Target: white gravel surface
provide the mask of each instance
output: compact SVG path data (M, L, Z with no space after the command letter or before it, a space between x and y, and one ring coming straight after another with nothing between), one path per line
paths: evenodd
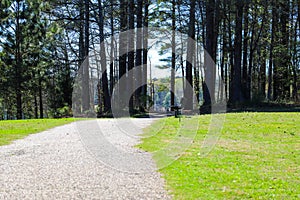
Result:
M164 189L164 182L160 174L156 172L155 165L149 154L132 147L139 142L140 129L150 124L154 120L150 119L137 119L131 120L135 126L130 125L124 129L118 127L125 122L117 123L112 119L101 119L91 121L75 122L71 124L59 127L40 133L31 135L10 145L0 147L0 199L113 199L169 199L171 198ZM88 137L92 138L96 131L100 127L102 135L96 140L89 140ZM105 143L99 144L100 138L105 138ZM117 157L118 154L126 152L126 156ZM131 155L134 154L139 155L137 159ZM129 129L132 128L132 132L128 134ZM131 168L136 165L138 168ZM147 168L141 167L146 165ZM97 123L98 127L94 127ZM111 147L115 147L112 151Z

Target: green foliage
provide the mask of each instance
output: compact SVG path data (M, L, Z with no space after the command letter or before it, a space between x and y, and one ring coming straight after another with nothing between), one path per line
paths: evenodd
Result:
M57 108L58 109L54 109L52 108L49 113L50 117L55 118L63 118L72 117L73 115L72 109L67 105L65 105L65 106Z
M159 84L158 86L158 90L156 91L161 92L167 92L169 90L167 86L163 84Z
M70 106L70 97L66 97L63 93L67 93L71 96L71 79L65 77L70 77L70 72L66 70L59 70L60 73L57 76L55 67L60 68L64 64L56 62L58 54L54 55L58 45L59 47L62 40L62 30L58 24L49 20L48 12L51 8L49 3L39 0L28 1L22 0L18 3L13 1L1 1L1 8L3 8L0 13L0 51L1 55L0 60L0 74L1 78L0 87L0 98L2 97L6 107L9 111L11 116L16 116L16 109L12 108L16 106L16 91L21 91L22 108L24 117L37 117L34 111L40 102L45 106L44 100L47 96L52 97L46 100L50 102L50 109L56 110L63 107L66 102ZM59 85L50 84L52 78L57 78ZM56 95L62 96L63 100L58 100L54 103L50 100L58 97ZM47 90L44 89L50 85L54 87Z
M66 106L63 107L58 109L58 112L60 117L72 117L73 116L72 111L70 107L66 105Z
M200 153L200 149L207 132L211 118L210 115L201 116L193 118L193 123L199 123L198 133L193 142L187 151L181 154L181 157L170 165L160 170L166 180L167 188L174 195L174 199L287 199L298 199L300 191L299 185L300 169L299 171L300 150L299 146L300 142L300 113L238 113L234 114L226 114L226 122L223 127L221 135L212 151L207 156L202 157ZM168 118L157 122L145 131L143 142L139 147L149 152L154 152L166 146L176 137L179 124L178 119ZM157 158L157 165L160 165L161 160Z
M88 48L84 45L89 41L90 48L97 46L102 39L107 40L111 33L117 33L121 30L120 21L124 21L126 27L128 17L125 11L124 16L120 16L120 1L115 1L114 5L110 5L111 1L85 1L90 3L90 12L86 12L82 1L65 1L21 0L17 1L7 0L0 0L0 96L2 107L6 108L12 118L16 116L17 106L23 109L23 117L37 117L36 110L41 111L39 103L46 109L45 114L50 110L52 115L62 115L60 111L66 104L70 107L72 103L71 99L73 80ZM244 8L239 11L237 1L196 1L195 39L204 46L212 44L211 54L219 69L208 72L201 68L192 70L196 86L194 90L201 90L198 86L208 74L222 73L222 77L226 80L227 98L232 96L233 86L232 81L237 74L233 68L238 62L234 61L235 41L239 38L235 29L239 23L236 19L238 12L242 12L242 39L236 44L242 44L242 50L235 53L243 54L241 69L243 74L242 79L243 100L256 102L260 103L266 99L282 102L296 101L299 94L299 39L297 35L299 31L299 2L293 0L286 4L282 1L275 1L271 3L265 0L245 2ZM150 10L146 13L147 7L143 8L143 19L149 27L158 27L170 33L172 29L176 29L175 40L175 72L186 71L187 39L185 35L189 34L190 24L190 16L191 1L172 1L160 0L158 1L148 1ZM161 57L160 62L157 67L161 69L170 69L171 61L172 34L165 34L163 41L158 41L150 47L150 40L155 40L163 36L150 31L148 36L149 48L156 48ZM160 94L156 94L161 104L170 88L170 79L164 79L157 88ZM114 65L109 81L116 83L120 66ZM99 2L103 2L103 22L104 28L99 29L100 19ZM115 52L107 52L109 56L117 58L118 47ZM203 64L202 56L197 56L194 64L198 63ZM22 96L21 106L17 104L17 94ZM86 13L90 13L90 20L83 20ZM221 97L220 90L216 89L216 94ZM212 2L212 11L207 10ZM117 37L115 47L119 46ZM207 32L211 26L212 33ZM268 64L272 62L273 70ZM176 20L173 28L172 20ZM101 30L105 30L103 34L99 34ZM89 29L85 26L89 22ZM270 90L266 96L266 89ZM210 17L215 18L210 22Z
M171 94L172 93L168 92L165 97L163 102L163 106L166 108L170 108L171 107L170 102L171 104ZM180 103L179 99L176 97L175 98L175 105L179 105Z

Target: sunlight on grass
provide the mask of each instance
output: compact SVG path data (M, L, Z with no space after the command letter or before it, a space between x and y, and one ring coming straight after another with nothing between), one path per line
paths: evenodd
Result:
M262 199L300 199L300 113L232 113L226 115L226 121L223 128L222 133L214 149L205 157L199 157L200 148L209 126L210 116L200 116L192 123L199 123L199 128L198 133L193 143L187 151L183 153L181 157L170 165L160 170L166 180L167 188L174 195L175 199L243 199L247 198ZM178 120L173 118L164 119L165 126L160 130L154 136L143 139L143 143L138 146L146 151L153 152L168 144L176 134L176 130L178 126ZM145 135L150 134L161 121L158 122L145 131ZM154 158L160 167L161 158Z
M75 119L73 118L66 118L62 119L43 119L21 120L16 120L0 121L0 145L5 145L9 144L14 140L23 138L30 134L37 133L54 127L59 126L70 123L75 121Z

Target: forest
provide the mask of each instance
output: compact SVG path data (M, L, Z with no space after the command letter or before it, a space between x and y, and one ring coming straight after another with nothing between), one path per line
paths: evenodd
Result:
M170 81L165 89L175 91L175 80L182 78L184 92L182 97L184 109L191 110L196 109L209 114L211 105L225 102L230 108L238 108L244 105L257 105L265 103L280 104L299 104L300 45L300 0L142 0L54 0L50 1L34 0L1 0L0 7L0 119L22 119L72 116L72 97L75 81L85 60L96 48L101 59L96 70L95 86L83 85L82 90L88 93L82 96L81 111L93 109L97 111L98 116L111 114L111 100L115 87L123 76L127 76L131 70L136 69L134 74L126 84L119 84L119 93L125 92L132 85L142 85L133 93L127 106L131 114L147 112L153 103L153 96L159 86L154 87L150 71L160 66L151 66L150 45L152 38L159 37L150 31L155 27L169 32L168 43L156 45L157 53L171 55L161 59L162 67L170 72L168 76ZM91 86L96 88L94 104L83 98L90 98ZM174 92L170 92L168 105L175 105L177 101ZM198 44L206 53L203 60L199 59ZM87 69L82 78L86 80L92 78ZM177 33L181 33L188 38L178 41ZM177 49L177 42L185 43L186 48ZM197 96L195 101L192 92L186 88L189 84ZM193 100L201 105L195 108ZM124 33L130 32L130 37Z

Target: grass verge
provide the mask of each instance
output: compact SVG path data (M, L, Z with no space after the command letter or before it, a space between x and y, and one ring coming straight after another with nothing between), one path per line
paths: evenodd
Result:
M70 123L75 121L75 119L73 118L65 118L61 119L42 119L20 120L16 120L0 121L0 146L9 144L14 140L21 139L27 136L27 135L37 133L54 127L59 126Z
M199 123L199 128L192 144L186 152L182 153L181 157L170 165L161 169L159 169L166 181L166 186L175 199L244 199L248 198L257 199L300 199L300 113L230 113L226 115L226 121L223 127L222 132L215 147L207 156L203 157L199 156L200 148L209 126L210 116L198 116L193 119L191 123ZM145 130L145 137L139 147L148 152L154 152L162 148L172 141L176 136L179 123L177 119L172 118L168 118L157 122L152 126ZM159 167L164 158L154 157ZM154 133L154 136L146 137Z

